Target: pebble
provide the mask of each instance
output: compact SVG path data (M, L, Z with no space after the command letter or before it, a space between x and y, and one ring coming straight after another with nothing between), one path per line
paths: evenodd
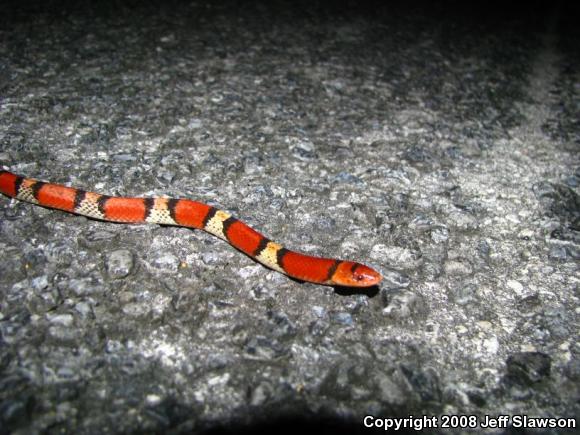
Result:
M86 318L91 312L91 307L89 303L84 301L80 301L82 302L77 303L74 308L79 313L80 313L83 318Z
M382 310L382 314L393 319L401 319L406 318L412 315L420 301L419 297L416 294L409 291L399 291L394 294L389 302L389 305Z
M509 280L506 284L508 288L509 288L519 295L521 295L523 291L524 288L522 284L519 282L515 280Z
M472 273L472 268L468 261L464 259L459 259L448 261L444 264L446 274L452 276L463 276L468 275Z
M311 308L315 315L319 318L323 318L326 314L326 310L324 307L318 306L312 306Z
M46 289L48 286L48 279L47 275L42 275L40 276L32 279L31 281L31 285L33 289L38 291Z
M338 323L349 326L353 324L354 323L352 315L348 313L342 312L338 312L340 313L334 313L332 317L332 319Z
M132 252L126 249L122 249L111 252L107 257L106 260L106 269L110 277L114 279L118 279L123 278L129 275L134 267L134 263L133 256Z
M382 269L383 280L381 284L381 288L396 289L409 287L411 281L408 275L393 269Z
M161 253L158 257L153 260L153 266L158 269L161 269L168 272L177 272L179 267L180 263L179 259L174 255L170 253Z
M47 318L50 323L67 327L70 327L73 323L73 316L70 314L57 314L55 315L47 314Z

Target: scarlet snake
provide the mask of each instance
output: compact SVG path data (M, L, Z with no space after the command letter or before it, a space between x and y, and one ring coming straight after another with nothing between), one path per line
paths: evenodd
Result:
M181 226L204 230L226 241L239 250L267 267L297 279L323 285L357 287L367 287L377 285L382 279L380 273L361 263L312 256L289 250L265 237L241 221L227 213L212 206L186 199L114 197L23 177L4 170L0 170L0 192L9 197L46 207L60 210L100 220L127 223L150 223Z

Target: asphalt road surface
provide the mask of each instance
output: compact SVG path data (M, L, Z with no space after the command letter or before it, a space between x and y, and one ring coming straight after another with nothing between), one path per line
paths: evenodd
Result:
M365 433L386 426L408 432L424 426L435 432L525 433L535 426L546 425L541 433L559 433L580 415L579 304L580 209L579 46L576 6L565 2L533 2L525 9L467 2L282 2L191 1L187 2L8 2L0 6L0 167L21 175L112 195L189 197L227 210L278 243L309 254L346 258L370 264L385 276L380 286L363 291L301 283L264 267L212 235L179 227L110 224L0 197L0 433L223 433L323 429L339 433Z

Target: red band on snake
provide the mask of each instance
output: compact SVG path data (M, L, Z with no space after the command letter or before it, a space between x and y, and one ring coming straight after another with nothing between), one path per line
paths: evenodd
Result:
M181 226L204 230L228 242L237 249L270 268L296 279L324 285L356 287L367 287L376 285L383 279L378 272L367 266L356 262L311 256L289 250L265 237L241 221L223 211L202 203L186 199L154 198L137 198L115 197L22 177L7 171L0 170L0 192L7 196L49 208L62 210L100 220L127 223L150 223Z

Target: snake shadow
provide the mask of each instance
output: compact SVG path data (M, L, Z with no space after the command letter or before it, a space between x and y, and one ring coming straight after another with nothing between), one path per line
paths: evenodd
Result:
M335 293L341 296L364 295L370 298L374 297L379 293L380 289L379 285L375 285L370 287L355 287L337 286L333 286Z
M379 293L380 289L379 284L374 286L366 287L359 287L337 286L331 286L334 290L337 295L343 296L364 295L370 298L374 297ZM302 284L306 284L309 282L288 276L289 279L295 282Z

